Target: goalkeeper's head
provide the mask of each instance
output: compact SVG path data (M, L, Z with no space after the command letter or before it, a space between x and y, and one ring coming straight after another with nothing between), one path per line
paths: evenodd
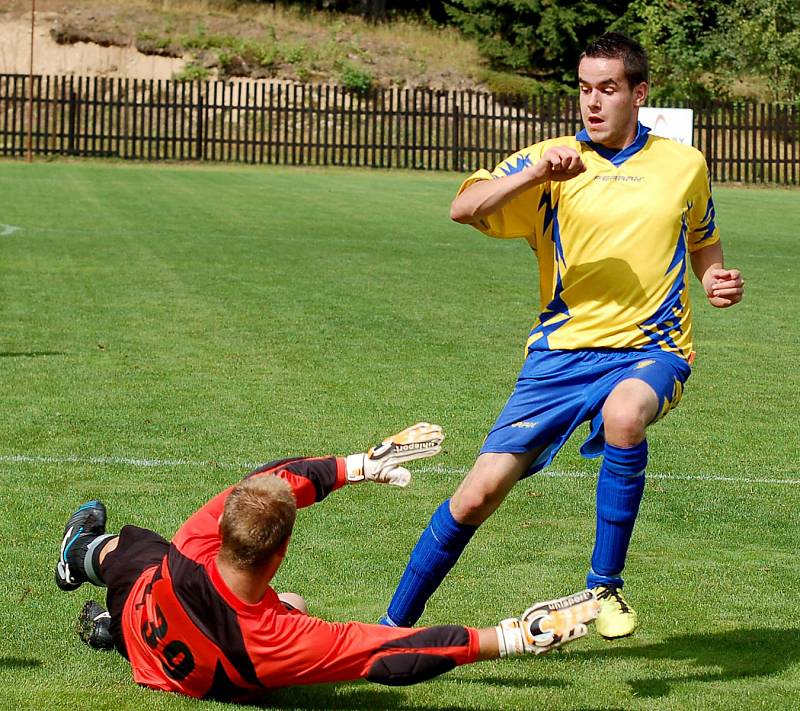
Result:
M220 522L221 548L219 554L221 560L237 569L255 572L274 560L277 564L283 558L296 517L296 501L289 485L282 479L272 476L259 476L243 480L231 492L226 501Z

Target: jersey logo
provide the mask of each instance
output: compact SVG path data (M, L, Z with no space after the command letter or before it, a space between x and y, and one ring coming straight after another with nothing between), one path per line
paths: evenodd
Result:
M645 360L641 361L635 365L634 369L639 370L637 369L642 369L651 365L657 362L653 359L647 359L649 360Z
M616 182L621 182L626 183L630 182L639 183L645 180L644 176L622 175L618 175L612 174L610 175L598 175L594 177L594 181L609 182L611 181Z
M523 428L532 429L538 426L538 422L519 421L512 424L511 427L518 428Z

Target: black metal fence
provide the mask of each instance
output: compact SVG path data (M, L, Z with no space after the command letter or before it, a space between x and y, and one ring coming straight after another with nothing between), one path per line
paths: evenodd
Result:
M479 166L490 167L521 147L555 136L575 133L581 125L577 99L516 97L468 91L439 91L423 89L379 89L360 96L336 86L267 82L174 81L51 76L33 76L31 148L34 155L114 157L138 160L193 160L305 165L337 165L467 171ZM797 105L739 103L694 105L694 145L706 155L713 180L800 185L800 125ZM27 149L29 81L26 75L0 74L0 156L25 156Z

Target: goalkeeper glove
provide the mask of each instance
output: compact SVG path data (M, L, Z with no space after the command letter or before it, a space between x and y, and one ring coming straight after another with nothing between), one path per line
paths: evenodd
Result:
M543 654L586 635L588 631L587 624L596 618L601 607L590 589L579 593L549 601L537 603L525 611L520 617L503 620L496 628L500 657L516 656L526 653Z
M444 436L441 426L427 423L418 423L384 440L364 453L353 454L346 457L347 480L351 483L357 483L366 480L406 487L410 481L411 474L406 468L398 465L420 458L433 456L440 451Z

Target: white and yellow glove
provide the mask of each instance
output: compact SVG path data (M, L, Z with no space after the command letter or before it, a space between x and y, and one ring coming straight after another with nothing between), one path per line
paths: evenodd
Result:
M364 453L353 454L346 457L347 480L351 483L357 483L366 480L403 487L407 486L411 478L409 470L400 465L416 459L434 456L440 451L444 436L441 426L422 422L414 425L384 440Z
M526 653L543 654L581 637L585 636L588 632L587 624L596 618L600 610L600 605L591 590L585 590L579 593L549 601L537 603L526 610L520 617L502 620L496 628L500 657L518 656Z

